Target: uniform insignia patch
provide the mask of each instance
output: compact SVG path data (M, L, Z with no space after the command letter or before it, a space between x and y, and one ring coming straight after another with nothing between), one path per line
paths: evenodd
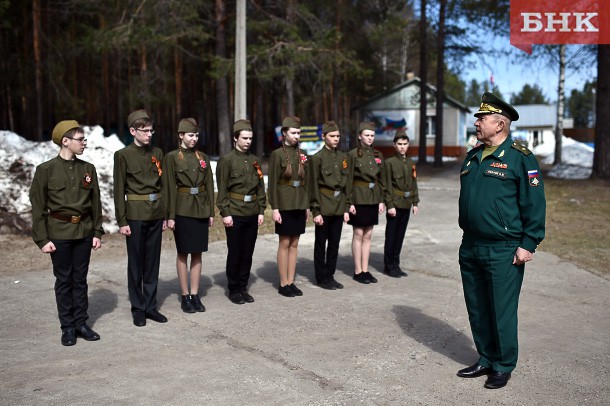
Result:
M343 169L347 169L348 167L348 165L347 160L344 159L342 163L342 165Z
M495 176L495 177L506 178L506 176L507 176L505 172L494 170L489 169L487 170L486 170L485 174Z
M254 166L256 171L259 178L260 179L264 178L263 177L263 173L259 164L257 163L259 162L254 162L253 165Z
M529 182L530 186L538 186L540 183L538 170L529 170L528 173Z
M505 155L505 151L503 149L500 154L499 153L498 157L503 157Z
M83 180L83 186L87 187L91 185L92 181L92 178L90 174L89 173L85 173Z
M465 166L469 166L471 162L472 161L468 161L467 165Z
M206 161L202 159L199 161L201 168L205 169L207 166L206 162L204 162Z
M506 169L508 168L507 164L498 162L492 162L490 166L495 168Z

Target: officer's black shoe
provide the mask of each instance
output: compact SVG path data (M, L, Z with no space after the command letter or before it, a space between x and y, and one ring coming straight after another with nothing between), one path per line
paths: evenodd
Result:
M291 289L295 296L303 296L303 292L293 283L287 286Z
M61 340L61 344L65 346L72 346L76 344L76 333L75 328L69 327L67 328L63 328L62 331Z
M333 278L331 278L330 281L335 287L337 289L342 289L344 288L343 284L342 284L338 282Z
M142 327L146 325L146 317L144 313L143 312L133 313L133 323L135 326Z
M457 372L457 376L464 378L474 378L478 377L492 373L492 369L490 368L484 367L477 363L469 367L462 369Z
M240 304L240 305L245 303L245 301L243 298L242 294L238 292L233 292L235 293L230 293L229 296L230 301L235 304Z
M370 282L371 283L377 283L378 281L371 273L367 271L368 272L363 272L363 273L365 276Z
M181 298L181 309L186 313L194 313L196 312L193 301L192 302L191 295L182 295Z
M323 289L328 290L336 290L336 286L331 282L333 281L327 280L329 281L325 281L318 283L318 286Z
M194 308L197 312L205 312L205 307L201 301L199 295L197 294L193 295L191 295L191 302Z
M402 276L396 269L392 268L384 268L384 274L394 278L399 278Z
M507 383L511 376L512 373L496 371L492 371L483 387L490 389L498 389L504 387Z
M396 266L395 271L398 273L402 276L407 276L409 275L400 268L401 267L397 267Z
M156 309L148 312L146 312L146 318L147 318L156 322L161 323L165 323L169 320L168 319Z
M366 273L362 272L360 273L356 273L353 275L353 279L358 282L364 284L369 284L371 283L369 279L367 278Z
M246 291L241 292L242 299L247 303L252 303L254 302L254 298Z
M292 289L291 289L289 285L283 286L280 285L278 289L278 293L286 297L294 297L296 296Z
M94 331L86 324L84 324L76 328L76 335L83 338L84 340L89 341L95 341L100 339L100 336Z

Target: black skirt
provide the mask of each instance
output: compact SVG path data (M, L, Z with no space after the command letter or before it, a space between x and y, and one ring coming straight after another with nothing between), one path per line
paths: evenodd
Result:
M204 252L208 251L208 240L209 218L199 218L185 217L176 215L175 222L174 234L177 252L180 254L186 254Z
M306 210L280 210L280 214L282 218L282 224L275 223L275 234L282 235L299 235L305 233L306 217Z
M349 213L350 219L347 224L357 227L366 227L373 226L378 224L379 212L379 207L378 203L373 205L355 205L356 211L356 215Z

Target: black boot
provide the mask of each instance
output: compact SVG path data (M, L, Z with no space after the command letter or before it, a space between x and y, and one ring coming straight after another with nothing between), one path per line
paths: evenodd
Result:
M189 296L191 297L191 301L194 308L197 312L205 312L205 307L202 303L200 299L198 294L197 294Z
M191 295L182 295L181 307L184 312L187 313L194 313L196 310L193 304L191 297Z

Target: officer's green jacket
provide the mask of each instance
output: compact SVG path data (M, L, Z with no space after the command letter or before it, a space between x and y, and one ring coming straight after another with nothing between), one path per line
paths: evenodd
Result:
M263 214L266 207L266 195L263 175L259 159L248 151L244 153L234 148L232 151L220 158L217 164L216 171L216 177L218 193L217 200L217 206L222 217L233 216L250 216ZM244 196L252 196L251 201L247 202L228 195L232 193Z
M165 215L165 210L162 193L162 169L163 153L159 148L148 146L139 147L133 143L114 153L114 191L115 213L119 227L128 225L127 220L138 220L145 221L162 219ZM148 195L154 193L158 194L159 199L155 201L132 200L126 201L126 194L141 195Z
M308 166L308 187L310 203L310 208L314 217L319 215L332 216L342 215L348 211L349 207L346 197L346 188L349 171L349 162L347 154L336 149L332 150L325 146L311 157ZM331 191L336 191L338 196L330 195Z
M214 185L213 176L208 156L201 152L188 149L182 149L182 160L180 156L180 150L171 151L165 157L163 164L163 176L164 196L167 213L166 218L174 220L176 215L186 217L202 219L214 216ZM179 190L183 188L198 188L199 192L195 194Z
M272 152L268 164L268 199L272 209L287 210L306 210L309 205L309 200L305 180L307 176L307 164L305 161L305 175L301 178L298 174L299 160L306 161L308 157L297 147L287 147L278 148ZM288 163L285 155L287 154L292 167L292 175L290 179L286 179L284 175L286 171ZM284 183L297 181L301 183L299 187L294 187Z
M351 204L358 205L371 205L378 204L386 200L386 195L385 180L382 174L383 162L383 156L381 152L370 147L361 146L362 156L358 157L358 148L351 149L348 154L349 160L348 164L351 169L349 173L347 185L347 199ZM371 183L375 183L373 189L367 186Z
M387 191L387 199L386 201L387 209L397 208L402 209L410 209L412 205L417 206L420 200L419 198L415 164L411 158L407 156L404 157L397 153L384 161L384 169L385 183Z
M34 242L41 248L51 240L72 240L93 237L100 238L104 233L102 226L102 211L98 181L95 166L77 158L69 161L58 156L37 166L29 193L32 206L32 230ZM48 215L52 211L68 216L84 216L78 224L52 218Z
M517 241L520 247L533 253L545 235L545 220L546 204L543 184L537 159L528 149L514 142L510 135L492 154L481 162L483 146L474 147L467 155L461 169L461 190L459 200L459 224L463 231L465 239L482 242Z

